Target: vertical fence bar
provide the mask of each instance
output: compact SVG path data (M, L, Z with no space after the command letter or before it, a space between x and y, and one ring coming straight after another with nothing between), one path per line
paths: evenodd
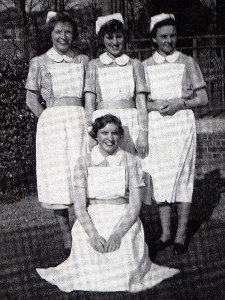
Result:
M117 11L117 0L112 0L112 13L116 13Z
M122 1L121 0L117 0L117 12L121 12L121 3Z
M198 45L197 38L193 38L193 57L196 61L197 59L197 51L198 53L197 49Z
M221 61L222 69L221 67L222 71L221 75L222 87L222 105L224 105L225 101L224 96L225 98L224 91L225 85L224 78L225 80L224 75L225 62L224 59L224 49L222 45L221 46Z
M213 102L212 96L211 83L212 85L211 78L211 71L210 73L211 67L211 50L212 49L208 48L209 65L208 71L209 87L208 85L209 101L209 109L212 110L213 108L212 102Z
M112 0L106 0L102 1L102 13L103 17L105 15L111 14L112 12Z

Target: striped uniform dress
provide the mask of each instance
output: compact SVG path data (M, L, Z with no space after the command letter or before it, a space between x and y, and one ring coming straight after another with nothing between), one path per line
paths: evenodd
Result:
M60 290L68 293L76 290L106 292L125 291L134 292L134 293L151 288L163 280L171 277L180 272L178 269L170 268L152 263L148 256L148 248L144 240L144 233L142 225L138 217L137 219L121 240L121 244L119 249L113 252L100 253L93 249L90 244L90 239L78 219L74 224L72 231L72 237L73 239L71 253L68 259L56 267L52 267L45 269L38 268L37 271L41 277L52 284L57 286ZM129 190L142 187L144 185L143 176L139 171L139 166L140 162L137 157L119 148L116 152L104 158L96 145L91 153L79 159L75 179L75 186L87 190L87 196L91 198L92 202L87 209L95 228L106 241L127 213L129 205ZM117 199L122 199L126 200L124 204L112 204ZM94 203L97 199L102 199L102 203Z
M166 202L170 203L181 202L191 202L192 198L195 165L196 149L196 133L195 120L193 111L189 109L177 111L173 116L161 116L158 111L149 112L149 155L143 161L143 167L145 171L151 174L153 182L154 191L154 195L157 202ZM165 58L155 51L153 56L143 62L146 75L146 80L148 85L150 98L158 101L179 98L192 99L196 90L206 87L200 70L196 62L191 58L177 51Z
M91 61L88 66L85 85L85 92L95 93L96 97L96 109L93 114L93 121L97 118L106 114L110 113L116 116L121 120L124 130L124 136L120 142L120 147L132 153L136 153L134 146L138 137L139 129L137 111L135 101L135 97L137 93L146 93L147 91L143 67L140 61L136 59L130 59L127 55L123 54L114 61L109 57L107 53L103 53L99 58ZM123 108L117 108L117 103L122 104Z
M84 79L86 67L88 63L88 58L83 55L76 56L72 58L65 55L61 56L52 47L48 52L31 60L26 86L26 89L41 95L46 102L47 107L40 116L37 126L36 143L36 166L37 178L38 198L43 207L58 209L66 207L74 202L73 179L75 170L74 169L78 156L87 153L87 132L84 111L83 107L74 105L70 106L60 105L60 101L69 99L75 102L81 100L83 96Z

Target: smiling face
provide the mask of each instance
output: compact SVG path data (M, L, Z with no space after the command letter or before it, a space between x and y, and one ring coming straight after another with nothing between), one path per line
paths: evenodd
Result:
M177 41L177 31L175 26L173 25L167 25L160 27L157 29L155 38L153 38L153 40L158 46L158 53L162 55L162 56L166 56L170 54L172 54L175 49Z
M118 143L121 137L119 131L117 124L113 123L107 123L104 128L99 129L97 134L97 138L96 138L101 151L106 155L109 155L114 153L118 147Z
M112 33L105 33L104 38L104 44L106 48L109 55L110 56L113 58L119 57L123 52L124 48L124 34L121 32L114 32Z
M71 45L73 40L73 27L70 23L66 22L57 22L55 26L51 33L51 35L53 46L54 49L61 54L66 54L70 48Z

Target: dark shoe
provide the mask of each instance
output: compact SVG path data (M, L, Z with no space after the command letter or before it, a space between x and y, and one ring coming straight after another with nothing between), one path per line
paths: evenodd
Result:
M63 242L62 247L64 255L68 257L69 256L71 251L71 247L65 247L64 243Z
M173 251L173 255L182 255L186 253L187 253L188 249L189 248L185 245L178 243L174 243Z
M154 244L154 251L156 251L156 252L160 251L173 244L173 240L174 239L170 238L166 241L164 243L162 240L158 239Z
M63 246L63 252L65 256L69 256L71 251L71 248L64 248Z

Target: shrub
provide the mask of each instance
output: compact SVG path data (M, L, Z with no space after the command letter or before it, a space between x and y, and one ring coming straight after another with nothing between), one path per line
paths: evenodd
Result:
M36 190L35 165L35 141L36 121L35 117L26 106L25 101L25 84L28 71L28 63L21 59L1 57L0 60L0 87L1 131L0 135L1 151L1 172L0 176L1 192L1 201L6 202L11 202L19 200L29 193Z

